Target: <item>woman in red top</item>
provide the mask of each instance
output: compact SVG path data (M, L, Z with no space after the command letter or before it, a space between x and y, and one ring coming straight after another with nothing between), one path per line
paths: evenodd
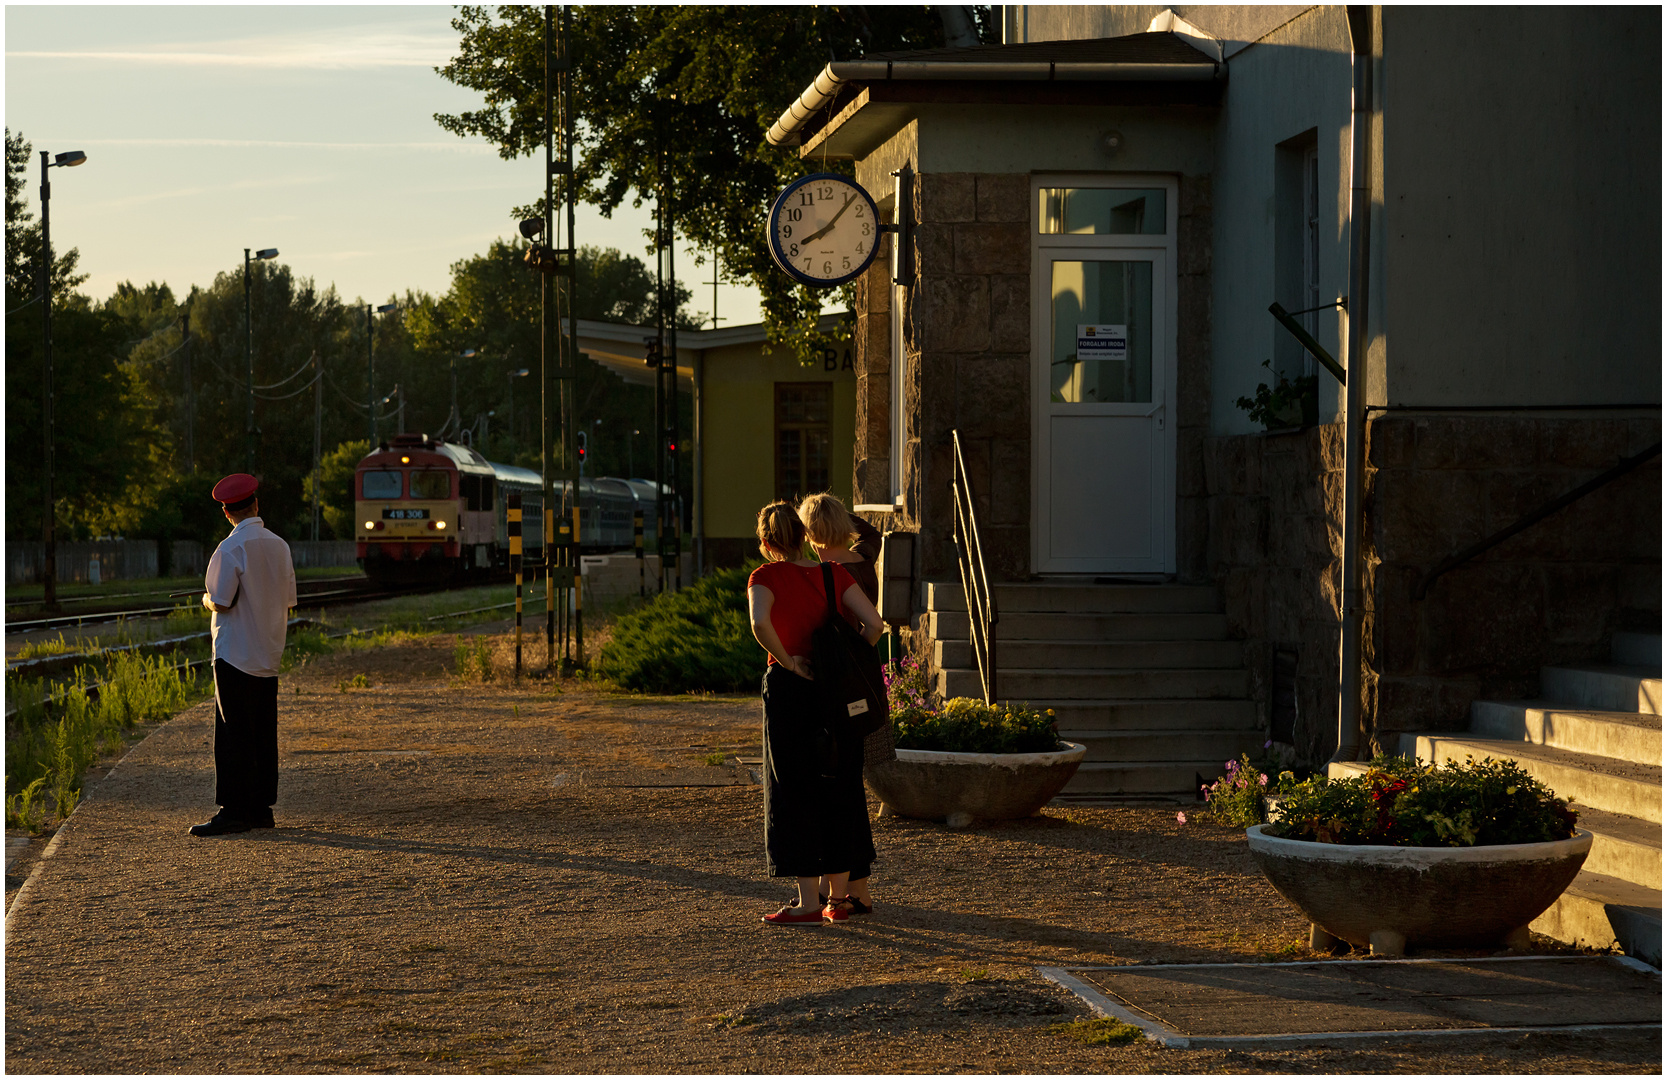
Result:
M822 564L805 557L805 528L792 505L778 501L760 510L757 526L761 552L768 561L748 578L748 602L754 636L769 654L762 690L765 827L769 873L797 878L798 902L762 918L769 925L792 926L844 921L852 910L846 898L848 872L875 859L861 772L862 740L836 740L837 762L830 770L817 743L823 731L809 659L813 632L829 618ZM859 625L869 643L878 640L882 627L877 611L846 570L832 567L837 614ZM818 877L827 877L831 890L825 907L818 897Z

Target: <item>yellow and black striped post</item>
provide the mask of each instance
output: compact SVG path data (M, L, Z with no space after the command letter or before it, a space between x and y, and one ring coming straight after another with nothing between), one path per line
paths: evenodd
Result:
M573 624L574 646L579 666L583 667L585 663L582 614L582 563L577 541L580 534L580 509L576 502L572 509L573 533L575 540L575 557L573 561Z
M557 584L564 579L558 568L559 562L565 559L566 549L566 537L562 535L559 547L555 535L555 511L553 506L547 505L544 510L544 530L547 574L546 583L546 608L547 670L554 670L556 592Z
M515 616L516 624L514 677L519 679L522 669L523 572L523 549L521 496L519 492L511 492L508 497L506 521L510 552L510 561L515 583Z
M646 598L646 585L644 539L644 520L642 512L639 508L634 515L634 548L639 567L639 598Z
M572 534L570 526L565 516L559 521L551 525L559 535L560 566L559 579L562 596L561 612L558 620L555 609L551 608L550 640L551 664L554 664L556 629L559 621L564 658L569 649L567 642L567 591L570 586L570 566L572 562Z

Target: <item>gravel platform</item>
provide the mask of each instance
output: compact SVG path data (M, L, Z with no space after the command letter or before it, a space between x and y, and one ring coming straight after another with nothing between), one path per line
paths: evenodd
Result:
M281 678L279 828L202 841L185 830L212 814L212 708L202 704L154 730L111 772L107 764L50 851L41 839L7 868L5 1068L12 1073L529 1072L533 1073L946 1072L1660 1072L1658 1037L1487 1036L1440 1050L1383 1041L1353 1048L1249 1052L1087 1044L1054 1027L1089 1015L1083 1003L1037 975L1037 965L1307 960L1306 922L1267 885L1250 860L1241 832L1151 808L1050 808L1031 820L953 831L928 822L876 817L875 915L837 928L773 929L758 922L792 891L763 870L761 794L738 759L758 754L758 703L750 698L653 698L603 693L576 680L454 683L450 635L417 643L318 658Z

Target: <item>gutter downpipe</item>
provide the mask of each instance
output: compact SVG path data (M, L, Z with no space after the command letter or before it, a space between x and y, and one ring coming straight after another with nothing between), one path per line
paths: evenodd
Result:
M1372 6L1349 5L1347 14L1352 44L1352 70L1350 244L1346 343L1345 438L1342 575L1342 613L1337 751L1331 762L1359 760L1362 742L1361 724L1363 591L1364 563L1362 527L1365 415L1367 385L1369 240L1371 195L1369 163L1371 123Z

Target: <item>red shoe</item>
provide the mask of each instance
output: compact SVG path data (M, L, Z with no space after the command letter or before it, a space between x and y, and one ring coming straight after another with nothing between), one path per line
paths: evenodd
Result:
M775 913L763 916L760 921L772 926L821 926L825 914L814 909L799 909L790 904L785 906Z
M823 921L831 923L841 923L847 921L854 910L854 905L848 896L838 898L831 898L823 908L820 917Z

